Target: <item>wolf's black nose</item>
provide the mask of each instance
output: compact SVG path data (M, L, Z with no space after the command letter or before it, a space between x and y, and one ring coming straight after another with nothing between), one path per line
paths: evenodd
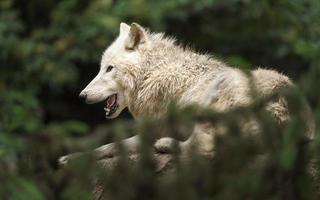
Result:
M79 98L82 102L85 102L87 97L87 94L85 93L80 93Z

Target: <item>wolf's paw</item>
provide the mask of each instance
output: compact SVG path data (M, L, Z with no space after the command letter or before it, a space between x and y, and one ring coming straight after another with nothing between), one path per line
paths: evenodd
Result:
M70 161L80 156L81 156L82 153L73 153L75 154L71 154L63 156L58 159L58 163L60 166L64 166L68 164L69 164Z
M58 159L58 163L60 166L64 166L67 165L70 157L69 155L65 155L67 156L63 156Z
M175 141L175 139L168 137L164 137L159 139L155 142L154 147L156 151L156 152L161 153L172 153L173 151L173 144Z

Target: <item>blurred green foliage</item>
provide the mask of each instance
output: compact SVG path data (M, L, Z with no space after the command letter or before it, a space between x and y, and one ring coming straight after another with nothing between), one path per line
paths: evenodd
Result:
M57 173L56 159L69 151L108 142L111 136L99 137L104 139L97 142L86 142L90 132L94 132L99 124L104 123L101 106L85 106L77 100L78 93L97 73L102 52L118 33L120 22L137 22L155 31L160 31L176 37L184 44L192 44L199 52L206 51L234 66L246 69L252 69L259 66L275 69L292 77L299 85L303 94L312 107L318 124L320 119L319 109L320 61L320 1L314 0L183 0L158 1L153 0L35 0L0 0L0 172L0 199L87 199L89 195L88 179L77 182L68 179L69 175ZM279 157L267 159L266 164L247 169L244 163L250 162L258 148L250 139L237 136L221 138L220 153L211 169L212 164L202 165L197 163L189 169L158 181L147 162L141 164L141 168L124 173L126 167L110 177L123 181L106 184L113 187L113 199L203 199L243 199L251 197L255 199L278 199L283 198L280 187L291 188L290 183L298 192L298 197L293 195L285 199L307 199L308 195L308 176L298 171L306 165L305 160L314 155L318 158L320 139L316 138L315 145L307 155L298 144L294 133L301 125L298 120L293 122L282 142L275 144L267 140L264 145L274 150ZM280 183L282 179L289 180L284 187ZM147 196L138 196L147 191ZM128 120L128 114L121 117ZM303 186L300 190L296 183ZM270 129L266 133L277 131ZM144 181L140 176L145 175Z

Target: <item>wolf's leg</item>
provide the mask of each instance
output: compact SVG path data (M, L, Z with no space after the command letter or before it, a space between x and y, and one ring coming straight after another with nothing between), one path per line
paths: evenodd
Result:
M118 148L116 143L111 143L99 147L94 150L93 152L97 159L101 159L107 157L111 157L115 156L118 152ZM138 151L140 140L138 135L122 140L121 143L126 151L130 153L134 153Z
M210 124L206 123L202 123L200 124L196 124L194 128L194 130L190 137L185 141L179 141L173 138L168 137L160 138L154 145L155 150L160 153L171 153L173 152L175 147L174 143L177 143L178 146L180 151L180 155L183 156L188 157L188 154L192 152L189 151L194 151L194 153L198 153L198 154L211 157L213 156L214 146L214 130L212 126Z
M198 154L212 157L214 150L214 140L216 132L215 130L210 123L199 123L195 125L192 135L186 141L182 142L181 147L181 153L184 154L188 153L190 151L194 151Z
M97 160L107 157L112 157L116 155L118 151L117 148L117 144L115 143L111 143L99 147L93 150L94 151L83 152L79 152L60 157L58 161L60 165L67 165L70 160L75 159L86 154L88 154L94 156ZM137 152L139 144L139 139L138 135L137 135L121 141L121 143L128 152Z
M156 151L156 152L161 153L171 153L173 152L174 142L179 142L173 138L168 137L164 137L159 139L155 142L154 147Z

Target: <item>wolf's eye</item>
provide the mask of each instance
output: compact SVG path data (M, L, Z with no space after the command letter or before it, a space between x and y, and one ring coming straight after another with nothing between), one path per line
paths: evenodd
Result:
M109 65L106 70L106 72L110 72L114 67L111 65Z

